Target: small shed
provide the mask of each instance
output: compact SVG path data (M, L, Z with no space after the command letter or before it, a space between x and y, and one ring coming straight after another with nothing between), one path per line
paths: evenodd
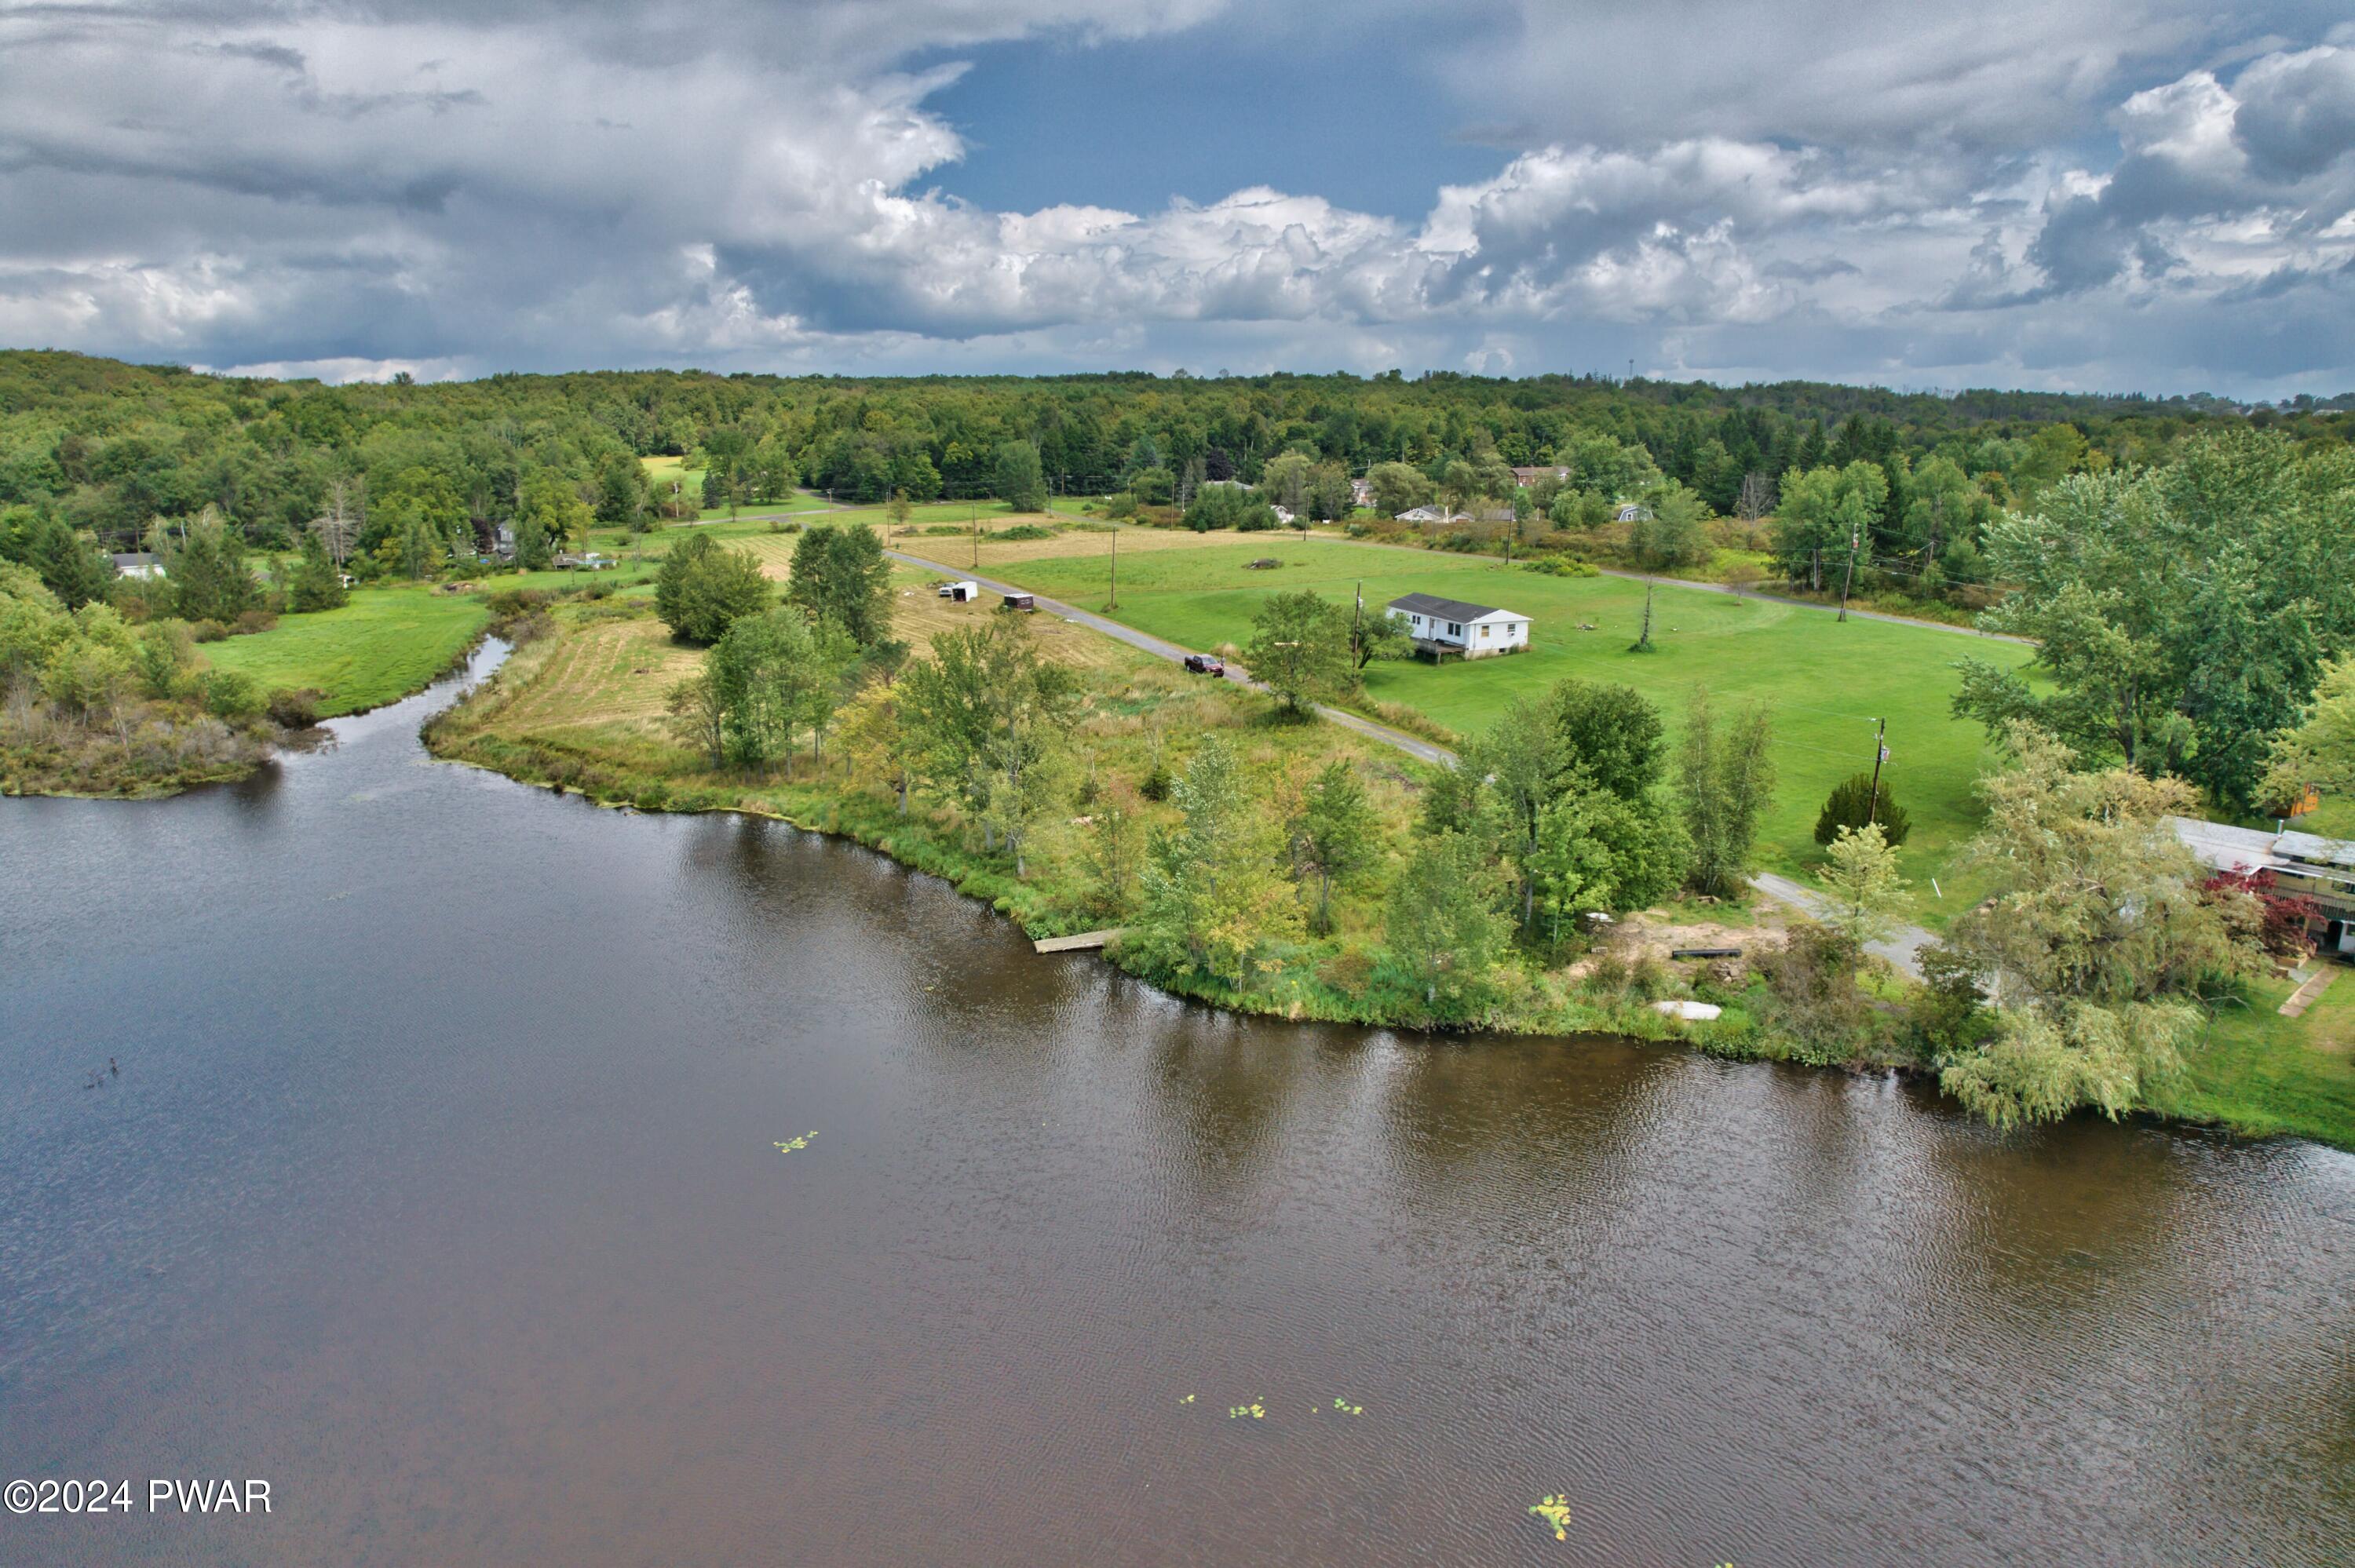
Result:
M160 556L149 552L115 553L110 557L116 577L133 578L149 578L161 577L166 575Z
M1007 592L1003 597L1003 609L1023 612L1031 612L1036 610L1035 598L1032 594L1025 592Z

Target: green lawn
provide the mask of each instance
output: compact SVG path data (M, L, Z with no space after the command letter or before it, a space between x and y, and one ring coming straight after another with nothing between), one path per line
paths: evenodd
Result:
M204 645L201 651L216 666L250 674L266 688L316 688L325 694L321 712L336 715L388 704L421 688L453 662L479 634L489 617L480 596L442 594L427 587L405 587L356 589L343 609L283 617L273 630Z
M1462 733L1493 725L1513 696L1540 692L1565 675L1630 684L1680 716L1696 684L1705 683L1721 703L1763 696L1775 708L1780 785L1762 837L1768 864L1801 870L1819 858L1811 830L1823 800L1837 781L1872 764L1872 718L1887 716L1891 756L1883 778L1913 821L1904 859L1920 894L1919 916L1932 923L1962 907L1973 890L1945 880L1942 898L1928 885L1977 821L1971 785L1991 756L1979 726L1949 717L1957 659L1968 653L2005 665L2025 662L2025 647L1865 620L1840 623L1821 611L1689 589L1657 589L1652 654L1629 653L1642 615L1646 586L1618 578L1554 578L1475 556L1420 556L1273 534L1237 543L1124 555L1118 619L1191 648L1246 643L1256 606L1269 592L1311 588L1347 605L1361 581L1369 611L1412 590L1508 608L1532 616L1531 652L1473 662L1378 664L1369 671L1368 698L1410 705ZM1093 551L998 567L1023 585L1092 609L1105 603L1107 561ZM1270 556L1284 562L1282 570L1252 571L1244 563Z
M2229 1003L2218 1012L2204 1046L2194 1054L2185 1081L2151 1096L2155 1107L2167 1114L2223 1122L2254 1133L2288 1133L2319 1139L2355 1150L2355 973L2342 973L2301 1018L2283 1019L2275 1010L2293 989L2287 982L2269 980L2249 987L2246 1007Z

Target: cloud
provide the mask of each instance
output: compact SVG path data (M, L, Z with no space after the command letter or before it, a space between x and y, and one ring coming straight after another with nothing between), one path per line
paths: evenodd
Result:
M1266 185L1135 212L1072 201L1020 213L976 207L935 188L971 150L932 102L968 67L945 51L1010 41L1070 48L1199 29L1309 29L1288 0L1244 15L1215 0L654 0L653 5L236 0L198 10L84 5L0 14L0 340L340 376L607 364L847 369L1508 366L1518 373L1638 361L1648 370L2073 384L2215 387L2256 375L2345 380L2355 358L2341 323L2355 243L2355 40L2286 45L2258 15L2235 37L2186 5L1992 2L1953 20L1803 0L1772 16L1720 0L1654 7L1487 3L1464 14L1459 50L1426 62L1502 151L1494 175L1400 201L1404 220ZM1204 111L1263 114L1269 135L1347 134L1348 126L1292 124L1282 103L1224 104L1206 82ZM1121 158L1134 127L1073 125Z
M2355 51L2326 45L2295 54L2272 52L2246 65L2230 89L2206 69L2129 96L2113 116L2124 154L2105 178L2080 172L2049 201L2043 225L2027 256L2044 273L2046 294L2072 295L2122 281L2157 287L2173 281L2229 282L2290 265L2342 262L2354 255L2331 231L2355 204Z

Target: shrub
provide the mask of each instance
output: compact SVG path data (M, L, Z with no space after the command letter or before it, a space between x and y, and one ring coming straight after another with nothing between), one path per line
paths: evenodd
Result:
M1881 827L1884 842L1893 848L1902 844L1911 828L1908 814L1897 804L1888 780L1881 781L1875 809L1873 777L1869 771L1859 771L1836 787L1826 801L1814 830L1815 841L1827 847L1838 840L1842 829L1861 830L1871 820Z
M223 641L231 634L229 627L218 620L204 619L190 623L190 634L192 641L201 643Z
M997 533L993 537L999 542L1020 542L1050 539L1057 536L1057 529L1035 524L1022 524Z
M1870 1044L1870 1004L1855 974L1862 955L1853 942L1828 927L1805 921L1791 927L1785 945L1765 956L1757 965L1774 997L1776 1019L1799 1045L1801 1058L1818 1064L1859 1056Z
M200 683L201 700L206 712L226 721L247 720L261 715L269 701L257 682L242 672L216 669L205 672Z
M1140 782L1139 792L1146 800L1157 802L1167 800L1174 779L1165 760L1156 758Z
M1544 557L1522 560L1519 564L1522 569L1560 577L1585 577L1598 575L1599 568L1592 563L1562 556L1550 556Z
M266 609L250 609L239 613L231 631L232 635L250 635L273 629L277 623L277 615Z
M270 693L267 702L267 712L272 721L282 727L295 729L311 727L318 724L320 705L324 694L314 688L279 688Z
M488 596L485 602L495 618L504 618L539 609L550 602L553 596L542 589L525 588L506 590Z

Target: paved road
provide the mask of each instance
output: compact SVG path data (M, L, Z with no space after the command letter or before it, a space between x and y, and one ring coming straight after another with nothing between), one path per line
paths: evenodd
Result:
M1161 658L1180 662L1191 651L1087 610L1034 593L1033 599L1039 609ZM1459 758L1451 750L1345 710L1321 705L1316 710L1323 718L1435 765L1454 768ZM1787 877L1769 873L1753 877L1752 885L1765 895L1814 917L1821 917L1828 906L1825 896ZM1913 978L1920 979L1919 949L1937 939L1920 927L1905 926L1890 940L1869 944L1869 949ZM975 581L986 591L1003 593L1028 590L895 549L885 553L904 563L959 579ZM1230 662L1228 678L1256 690L1266 689Z

